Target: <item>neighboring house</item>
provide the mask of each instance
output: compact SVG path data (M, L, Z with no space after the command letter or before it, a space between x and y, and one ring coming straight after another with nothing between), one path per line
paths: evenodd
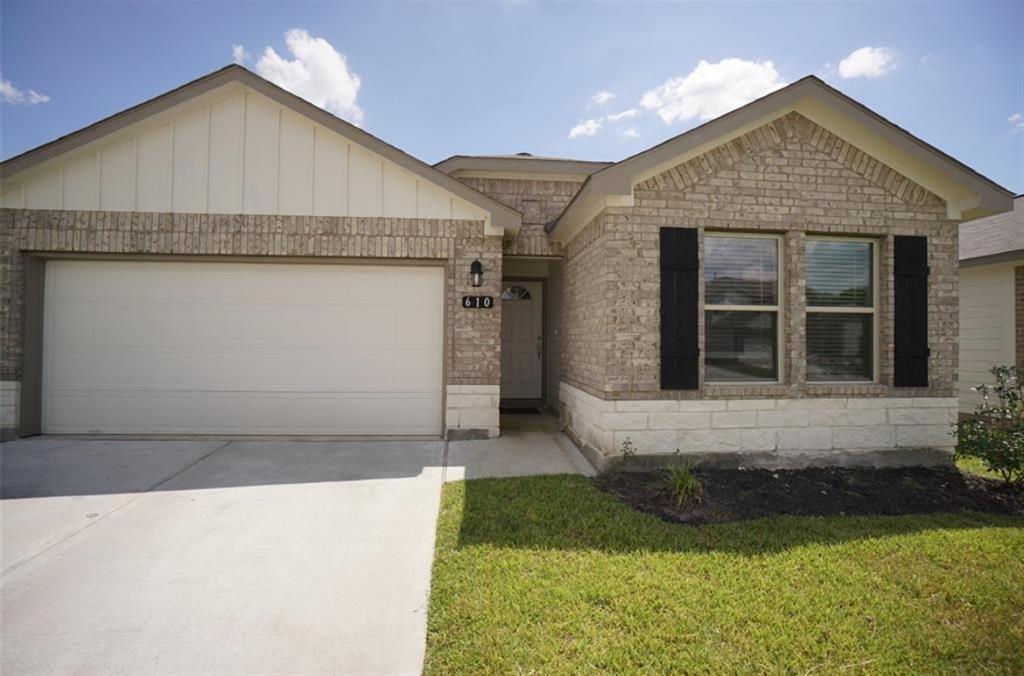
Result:
M500 434L499 404L557 406L566 429L598 466L617 456L628 439L639 454L687 453L734 464L885 463L948 462L957 407L957 223L1011 209L1012 194L811 76L621 162L604 163L517 156L454 157L431 167L235 65L3 163L0 322L5 433L440 435L475 438Z
M960 255L960 414L972 413L983 398L972 389L980 384L994 382L990 369L994 365L1024 365L1024 196L1018 195L1014 201L1013 210L963 223L959 233Z

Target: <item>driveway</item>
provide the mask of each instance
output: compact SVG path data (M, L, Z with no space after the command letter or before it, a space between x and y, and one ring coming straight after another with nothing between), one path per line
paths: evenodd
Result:
M2 544L2 674L326 673L417 673L422 665L431 564L442 476L443 442L129 441L30 439L0 445Z

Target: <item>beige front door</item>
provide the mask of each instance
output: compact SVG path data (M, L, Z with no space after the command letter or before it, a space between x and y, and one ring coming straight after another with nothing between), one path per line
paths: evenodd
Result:
M506 399L540 399L542 395L543 329L543 284L538 281L507 281L503 284L502 301L502 367L501 398Z

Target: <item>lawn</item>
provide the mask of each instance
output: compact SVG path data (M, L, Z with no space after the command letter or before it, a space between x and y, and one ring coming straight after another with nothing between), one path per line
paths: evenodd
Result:
M980 459L972 457L965 457L961 456L956 459L956 467L962 471L990 478L1002 480L1001 475L997 472L989 470Z
M427 674L510 673L833 672L856 673L1024 673L1024 519L975 514L886 517L785 517L697 528L667 523L635 511L593 487L588 479L574 475L509 479L486 479L446 484L442 501L429 612Z

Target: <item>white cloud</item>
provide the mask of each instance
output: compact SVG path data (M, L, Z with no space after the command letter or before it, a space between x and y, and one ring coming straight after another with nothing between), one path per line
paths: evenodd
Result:
M839 63L839 73L842 78L847 79L860 77L877 78L895 69L897 65L896 54L894 50L882 47L863 47L854 51Z
M1013 113L1007 120L1011 123L1013 132L1019 132L1024 131L1024 114L1020 113Z
M787 85L779 76L772 61L749 61L736 58L728 58L714 64L701 60L694 70L685 76L671 77L661 85L645 93L641 101L641 106L646 109L656 111L666 124L698 118L703 121L716 117Z
M591 98L592 102L597 105L604 105L613 99L615 95L607 90L602 90L595 93Z
M619 131L619 136L623 138L633 139L638 138L640 135L636 128L632 127L628 127L630 128L623 129Z
M285 41L293 59L282 58L272 47L267 46L255 67L256 72L263 77L316 105L357 125L362 122L363 112L357 104L357 97L361 84L360 78L350 71L345 56L324 39L313 37L304 29L293 29L285 32Z
M923 66L929 66L934 62L935 58L934 54L929 52L920 57L920 64Z
M34 105L48 102L51 98L32 89L24 90L18 89L8 80L0 79L0 98L2 98L3 102L12 105Z
M250 59L250 55L243 45L236 44L232 46L233 63L240 65L245 65Z
M582 121L572 128L569 133L569 140L583 136L594 136L599 130L602 123L600 119L587 119L589 120Z
M606 119L613 122L636 117L639 111L634 108L632 108L613 114L606 115Z

